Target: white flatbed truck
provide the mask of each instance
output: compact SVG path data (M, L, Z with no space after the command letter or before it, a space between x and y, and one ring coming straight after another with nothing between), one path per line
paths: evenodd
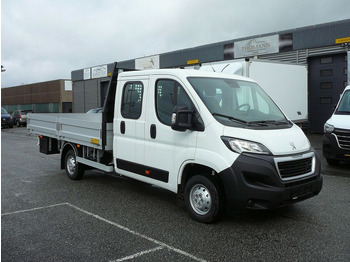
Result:
M61 153L61 168L65 169L69 178L75 180L83 178L85 168L94 168L132 178L170 190L182 198L191 217L200 222L209 223L219 218L223 211L254 209L270 209L292 204L317 195L322 187L322 177L320 173L320 160L301 129L289 120L256 82L246 77L193 70L172 69L149 70L118 73L119 69L115 64L102 114L29 114L27 127L31 134L38 134L40 152L47 154Z

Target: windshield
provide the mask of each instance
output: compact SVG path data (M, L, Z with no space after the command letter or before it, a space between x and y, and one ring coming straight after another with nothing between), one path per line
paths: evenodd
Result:
M1 114L8 114L8 112L3 108L1 108Z
M24 111L21 111L22 116L23 115L27 115L29 113L33 113L32 110L28 110Z
M216 119L222 124L230 126L244 126L254 128L252 127L290 126L291 124L280 110L267 94L263 90L260 86L253 82L222 78L189 77L188 80L191 84L206 106Z
M350 90L347 90L342 97L337 109L335 113L336 114L350 114Z

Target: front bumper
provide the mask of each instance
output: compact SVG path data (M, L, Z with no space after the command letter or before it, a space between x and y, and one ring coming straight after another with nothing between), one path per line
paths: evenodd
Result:
M314 155L312 172L308 172L306 176L302 176L288 177L288 179L283 179L278 169L274 156L258 155L249 154L239 156L233 165L229 168L219 173L219 175L223 183L228 211L250 209L272 209L292 204L314 196L318 194L322 188L323 180L321 174L321 166L320 161L313 149L306 153Z
M7 127L13 126L14 125L13 120L14 119L8 118L2 118L1 121L1 126L4 127L6 126Z
M323 139L323 156L327 159L331 159L343 161L350 161L350 150L348 149L344 149L340 147L337 140L336 135L332 133L330 134L326 133L328 134L324 134Z

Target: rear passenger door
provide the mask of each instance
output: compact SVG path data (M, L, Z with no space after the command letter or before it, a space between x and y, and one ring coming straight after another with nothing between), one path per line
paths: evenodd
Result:
M117 107L120 107L114 112L117 118L114 122L114 130L113 149L116 156L115 165L118 173L133 177L137 169L137 164L144 162L144 151L145 117L145 112L144 108L146 103L146 99L144 99L145 91L148 84L148 80L146 76L136 81L126 81L122 82L123 87L117 90L117 97L122 99L118 103Z

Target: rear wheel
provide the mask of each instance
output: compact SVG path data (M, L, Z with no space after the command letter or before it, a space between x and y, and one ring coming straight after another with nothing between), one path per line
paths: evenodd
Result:
M65 167L66 173L69 178L73 180L81 180L84 174L84 166L81 164L77 163L76 159L76 155L73 149L66 151L65 160Z
M209 178L205 176L200 175L196 175L189 179L185 187L185 204L188 211L191 217L195 220L204 223L210 223L220 218L223 208L223 200L222 193L218 184L213 178Z

